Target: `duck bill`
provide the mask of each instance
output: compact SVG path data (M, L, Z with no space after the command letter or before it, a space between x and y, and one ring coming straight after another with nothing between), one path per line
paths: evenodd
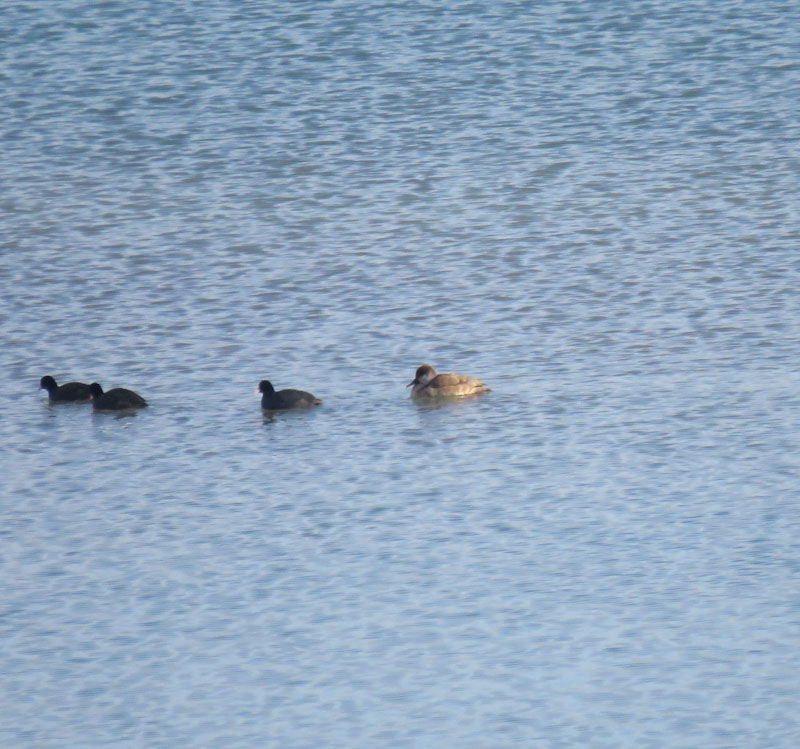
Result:
M419 383L417 379L415 379L406 385L406 387L410 387Z

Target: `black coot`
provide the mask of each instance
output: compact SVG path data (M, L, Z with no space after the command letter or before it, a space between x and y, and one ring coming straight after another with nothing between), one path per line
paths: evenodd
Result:
M146 401L136 393L130 390L122 388L115 388L104 393L102 387L97 383L91 383L90 388L93 401L93 408L96 410L124 410L144 407L148 405Z
M48 375L41 378L40 383L40 389L45 389L48 393L50 402L88 402L92 397L90 386L86 384L77 382L69 382L59 387L53 377Z
M269 410L282 410L296 408L304 408L319 405L322 401L312 394L304 391L293 389L284 389L279 391L275 391L273 386L268 380L262 380L259 384L256 393L262 393L261 405L262 409Z

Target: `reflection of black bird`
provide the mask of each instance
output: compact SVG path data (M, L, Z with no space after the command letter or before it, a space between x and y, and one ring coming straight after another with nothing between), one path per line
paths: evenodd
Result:
M58 387L53 377L48 375L41 378L40 383L40 389L45 389L48 393L50 402L85 402L91 400L92 397L89 385L77 382L70 382Z
M146 401L136 393L130 390L122 388L115 388L104 393L102 387L97 383L92 383L90 387L92 398L94 402L92 407L96 410L124 410L144 407L148 405Z
M293 389L284 389L279 391L275 391L273 386L268 380L263 380L259 383L256 393L262 393L261 405L264 410L280 410L296 408L304 408L319 405L322 401L312 394L304 391Z

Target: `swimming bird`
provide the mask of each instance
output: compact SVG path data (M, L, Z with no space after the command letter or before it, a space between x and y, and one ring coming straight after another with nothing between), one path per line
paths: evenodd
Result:
M267 380L262 380L259 384L255 392L262 394L261 405L262 409L267 410L282 410L296 408L305 408L318 405L322 402L319 398L308 392L294 389L284 389L279 391L275 391L273 385Z
M69 382L59 387L53 377L48 375L41 378L40 383L40 389L45 389L48 393L50 402L88 402L91 398L90 386L86 384L78 382Z
M459 374L446 373L438 374L432 366L423 363L416 371L415 378L406 387L412 387L411 397L450 397L471 395L491 391L480 380Z
M93 408L98 411L121 410L126 410L144 407L149 405L143 398L133 391L123 388L113 388L105 393L99 383L91 383L90 387L93 403Z

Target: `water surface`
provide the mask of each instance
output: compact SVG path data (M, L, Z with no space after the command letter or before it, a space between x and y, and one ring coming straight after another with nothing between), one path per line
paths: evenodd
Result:
M797 424L800 419L798 196L799 11L790 2L422 3L88 3L67 0L3 8L0 245L3 345L0 643L0 739L7 746L446 747L796 747L800 624ZM88 406L49 406L35 387L43 374L135 389L152 404L132 417L93 414ZM478 399L416 405L403 387L422 363L482 378L494 391ZM310 412L264 416L252 392L260 379L315 392L324 404Z

